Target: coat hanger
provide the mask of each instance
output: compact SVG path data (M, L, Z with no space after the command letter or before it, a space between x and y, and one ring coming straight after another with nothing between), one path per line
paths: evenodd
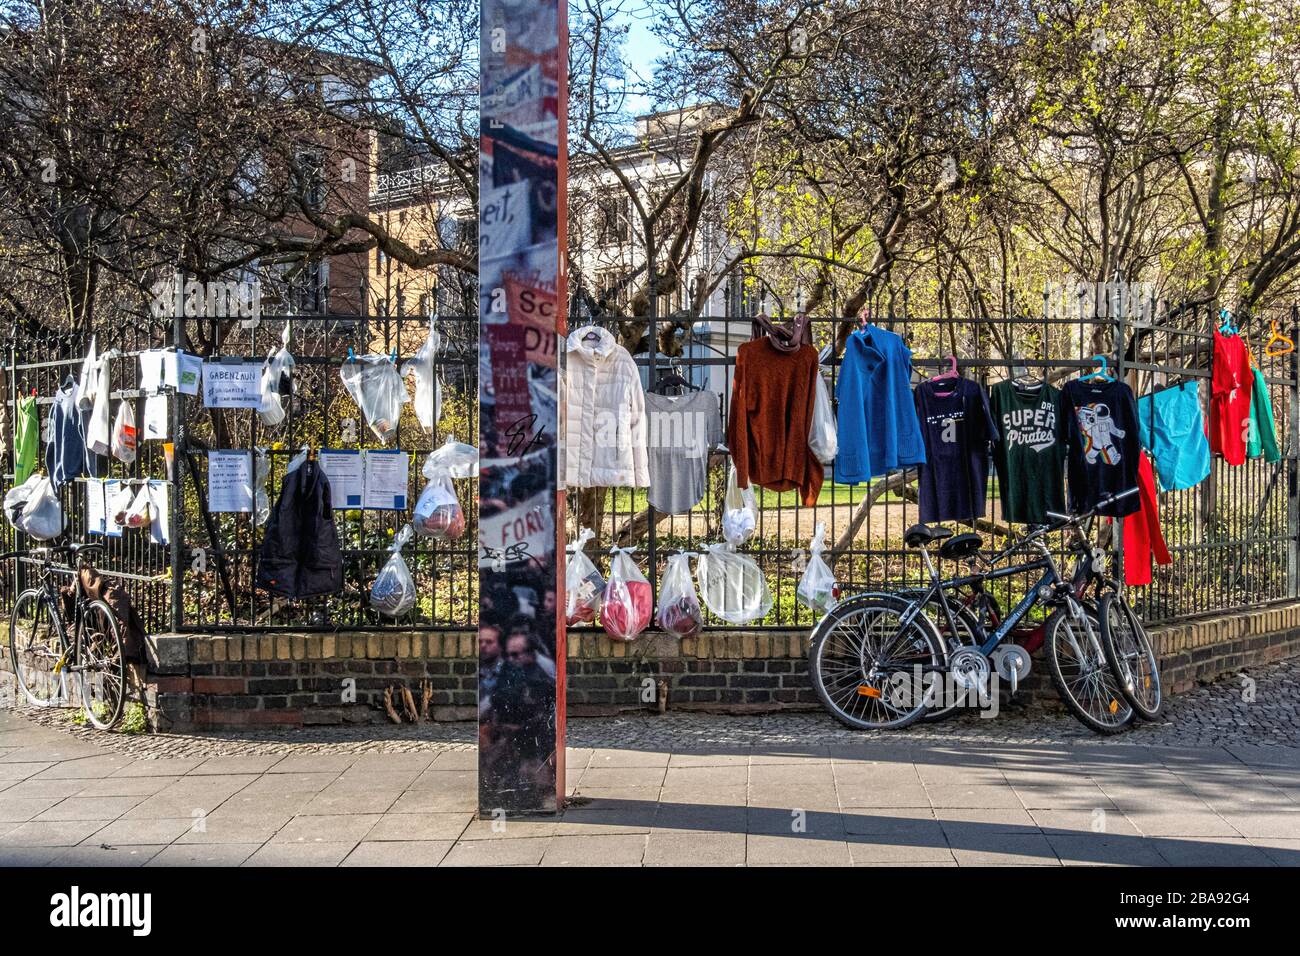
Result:
M1097 354L1092 357L1092 361L1100 363L1100 367L1096 370L1090 373L1080 376L1079 381L1089 381L1097 379L1109 382L1115 381L1114 377L1108 372L1108 361L1105 355Z
M948 355L949 365L947 370L931 377L929 381L934 382L942 380L955 379L960 378L960 374L958 369L957 360L955 355Z
M1234 322L1232 313L1225 308L1220 310L1220 320L1219 331L1221 335L1234 335L1238 334L1238 328Z
M670 388L682 388L694 391L700 391L699 387L695 385L680 374L674 361L670 358L669 367L669 372L658 377L650 390L660 395Z
M1289 337L1279 332L1277 321L1273 319L1270 323L1270 334L1263 350L1264 355L1271 358L1288 354L1295 351L1294 341Z

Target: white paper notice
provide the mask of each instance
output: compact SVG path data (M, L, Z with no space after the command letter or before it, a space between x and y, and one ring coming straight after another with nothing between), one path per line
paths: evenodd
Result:
M318 463L328 479L330 486L332 508L346 510L362 508L365 490L364 455L361 451L342 449L322 449L318 456Z
M102 480L90 478L85 480L86 506L86 526L88 534L102 535L106 534L104 484Z
M171 377L175 386L180 393L188 395L198 395L202 374L202 358L183 351L174 353L175 367L168 373Z
M119 480L107 480L102 483L103 496L105 504L104 534L111 537L121 537L123 529L121 524L117 522L116 517L109 506L120 494L123 486Z
M169 436L168 400L166 394L158 394L147 397L145 401L142 434L143 440L166 440Z
M202 367L203 391L204 406L211 408L258 408L260 404L261 363L206 361Z
M170 543L170 489L167 482L159 480L150 480L148 484L150 499L154 509L154 518L150 525L150 539L157 544L166 545Z
M407 505L409 474L409 453L399 451L371 450L365 454L365 475L364 508L383 510L405 510Z
M164 382L164 368L167 354L166 350L156 349L141 352L139 356L140 372L140 390L146 394L153 394L160 390Z
M208 512L252 513L253 508L253 464L251 452L241 451L210 450L208 454Z

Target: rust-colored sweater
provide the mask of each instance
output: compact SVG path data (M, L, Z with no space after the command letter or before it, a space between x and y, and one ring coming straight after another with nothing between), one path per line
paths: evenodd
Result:
M789 354L775 349L765 336L739 346L733 382L727 438L741 488L753 484L778 492L798 489L805 507L815 504L824 479L824 469L807 444L814 406L818 355L813 346L804 346Z

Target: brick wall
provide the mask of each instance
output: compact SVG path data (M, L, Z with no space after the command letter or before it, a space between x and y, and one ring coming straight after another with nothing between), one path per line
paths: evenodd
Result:
M376 721L386 719L380 707L385 688L406 685L417 695L426 681L431 693L431 720L465 720L474 718L476 695L475 639L471 633L256 635L222 637L159 635L149 640L150 670L146 697L153 723L162 729L217 728ZM682 642L651 634L631 644L613 643L602 635L577 632L569 634L568 693L570 715L587 716L657 708L659 681L666 682L668 709L750 712L819 708L807 675L807 633L712 632ZM1300 654L1300 603L1173 625L1153 631L1167 688L1175 693L1245 667ZM1032 699L1052 696L1041 661L1023 692Z

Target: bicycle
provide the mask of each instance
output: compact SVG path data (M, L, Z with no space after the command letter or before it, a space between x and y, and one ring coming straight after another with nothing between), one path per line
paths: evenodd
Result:
M69 699L69 677L75 680L86 719L97 729L109 730L120 720L125 706L126 688L125 652L116 615L105 601L85 597L80 575L81 561L88 552L103 551L103 544L89 543L45 547L26 552L10 552L0 556L6 560L32 554L40 559L40 583L18 594L11 615L9 650L14 673L26 700L38 707L54 707ZM74 576L71 627L64 617L59 589L55 580L58 569L51 558L57 554L71 554Z
M1030 611L1041 602L1054 608L1043 629L1054 686L1074 715L1097 733L1114 734L1130 723L1135 713L1108 660L1098 609L1082 597L1085 588L1099 577L1098 557L1085 540L1085 557L1066 582L1044 540L1049 533L1070 529L1072 547L1077 551L1083 523L1089 522L1098 510L1137 491L1132 489L1100 501L1094 509L1077 516L1051 514L1052 524L1035 528L991 560L992 564L1028 549L1037 555L1031 560L945 580L940 578L927 547L941 540L940 557L958 560L972 558L983 544L979 534L952 535L951 530L917 525L905 532L905 545L921 551L931 581L927 589L905 593L874 592L845 600L825 616L814 631L809 656L814 686L823 704L842 722L859 729L897 729L910 725L936 706L931 690L917 687L917 681L947 675L964 689L985 689L994 666L1014 685L1028 671L1029 655L1023 648L1003 643ZM1043 573L1020 602L988 631L982 614L954 612L947 595L955 591L981 590L987 581L1036 571ZM936 604L941 611L947 639L925 612ZM970 634L971 644L960 640Z

